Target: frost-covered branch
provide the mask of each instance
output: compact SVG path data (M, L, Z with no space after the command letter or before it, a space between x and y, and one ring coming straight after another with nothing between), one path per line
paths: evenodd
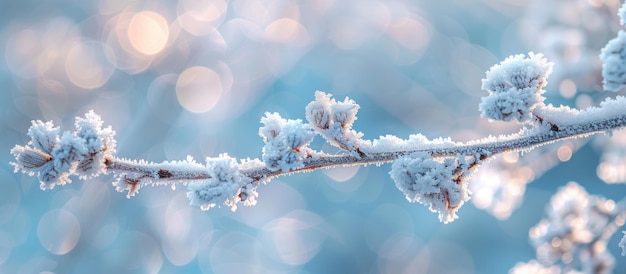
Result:
M494 120L515 121L522 126L518 133L494 137L492 136L468 142L455 142L448 138L429 139L420 134L414 134L405 139L390 135L373 140L364 140L362 133L353 129L360 106L350 97L338 102L329 94L319 91L315 93L315 100L307 105L304 114L306 121L285 119L277 113L268 113L262 118L259 133L264 142L260 158L238 160L226 154L206 158L205 163L200 163L189 157L185 160L154 163L143 160L127 160L115 156L116 150L115 132L109 127L103 129L100 117L90 110L83 118L76 118L75 130L62 132L50 122L34 121L28 132L30 140L25 146L15 146L11 151L16 160L13 164L16 171L38 176L43 190L70 183L69 175L75 175L84 180L104 174L112 174L117 191L128 191L128 198L147 185L187 185L190 203L205 209L224 204L234 210L240 202L246 205L254 205L258 196L256 189L259 184L280 176L340 166L363 165L391 163L391 178L409 201L422 203L438 214L441 221L447 223L458 218L456 212L470 197L468 178L485 161L497 154L508 151L528 151L543 145L566 139L583 137L602 132L609 132L626 127L626 97L608 98L598 106L581 110L544 104L545 87L554 66L542 54L531 53L527 55L513 55L490 68L482 82L482 88L487 94L482 98L479 109L483 117ZM621 32L601 53L604 64L604 89L617 91L626 81L619 78L626 74L625 37ZM320 135L330 144L341 149L342 153L332 154L312 149L310 145L316 135Z
M275 113L266 115L262 120L260 134L266 142L262 159L237 161L225 154L217 158L207 158L205 165L189 158L185 160L159 163L121 159L114 156L115 148L114 131L109 127L102 129L102 121L93 111L76 120L76 131L60 133L60 129L51 122L35 121L29 130L30 140L26 146L17 146L11 151L17 160L13 164L16 170L39 177L42 189L50 189L70 182L69 175L76 174L83 180L106 173L114 174L116 179L114 184L119 191L128 191L129 198L145 185L169 185L179 183L189 186L191 192L197 191L199 185L191 181L205 181L204 186L213 189L204 194L204 203L192 199L192 203L208 208L226 202L233 207L234 202L227 197L238 197L243 202L257 195L255 190L259 182L266 182L276 177L323 168L354 165L382 164L399 160L411 162L421 157L425 162L419 165L443 165L443 171L448 173L439 179L446 181L463 181L470 173L456 170L463 164L470 170L465 158L470 156L473 170L482 161L493 155L507 151L526 151L542 145L569 138L584 137L592 134L614 130L626 126L626 98L618 97L604 102L598 107L581 111L560 107L543 106L535 109L535 113L552 122L528 125L516 134L486 138L465 143L444 139L430 140L420 134L411 135L407 140L387 135L374 140L351 139L355 146L349 151L360 153L330 154L315 151L308 147L314 135L313 128L299 120L285 120ZM441 198L446 207L457 209L469 196L463 191L455 201ZM423 201L410 192L408 188L402 188L410 201ZM439 190L428 192L446 196L446 187L439 185ZM406 172L393 169L392 176L398 185L398 172ZM320 92L317 97L326 101L331 96ZM229 178L213 180L223 174ZM228 165L217 164L227 159ZM402 164L404 170L412 165ZM446 223L454 219L442 218ZM336 134L335 136L361 136ZM211 195L222 198L214 200ZM228 182L229 187L222 186Z

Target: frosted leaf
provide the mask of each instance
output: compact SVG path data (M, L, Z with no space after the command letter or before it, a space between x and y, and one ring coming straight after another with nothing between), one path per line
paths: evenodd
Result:
M619 247L623 248L622 249L622 256L626 256L626 231L622 231L622 232L624 235L622 236L622 240L619 241Z
M188 185L188 189L187 196L190 200L190 205L199 206L202 210L207 210L213 207L223 204L230 206L232 210L236 210L236 203L241 200L238 194L239 189L249 184L252 180L239 172L236 159L231 157L226 154L222 154L215 158L207 158L207 168L209 173L210 179L199 182L193 182Z
M11 150L11 154L16 158L16 162L11 163L15 168L15 172L21 171L28 174L32 176L41 167L48 162L52 160L51 156L45 153L40 150L36 149L26 146L21 146L17 145Z
M320 135L321 135L332 145L351 152L360 152L359 147L363 142L360 138L364 135L351 129L352 125L357 118L356 116L359 106L356 102L346 97L343 102L338 102L334 99L331 99L331 95L320 91L316 91L315 96L316 99L307 105L306 110L306 119Z
M102 128L103 123L99 115L95 114L93 111L89 111L84 118L77 117L75 122L76 130L76 136L84 140L87 151L84 159L80 161L75 172L83 179L94 177L106 172L106 167L105 163L106 159L112 157L116 151L116 142L114 138L115 133L110 126L106 128Z
M528 262L521 262L516 264L509 272L509 274L561 274L561 269L557 266L545 266L535 260L532 260Z
M315 135L313 130L308 124L303 124L301 120L286 120L282 118L276 113L266 113L266 116L260 120L264 125L259 132L266 142L262 150L262 158L267 168L274 171L280 170L287 172L304 166L303 160L312 154L312 150L308 146Z
M31 126L28 131L28 135L31 139L28 144L29 145L44 152L49 153L51 152L53 147L54 147L59 136L59 128L54 126L51 121L45 122L45 123L39 120L31 122Z
M492 119L505 121L516 120L523 122L527 121L531 119L533 109L542 104L545 99L542 95L545 91L543 88L547 83L547 78L552 71L553 63L549 63L541 54L535 54L531 52L527 57L524 55L518 55L510 56L500 63L491 67L486 73L486 78L482 80L482 89L488 92L487 96L483 97L479 106L482 116Z
M411 202L418 202L428 206L431 211L439 214L439 218L441 222L448 223L458 218L456 211L462 206L465 201L469 200L469 192L467 186L466 181L460 179L457 170L459 164L455 159L447 158L442 162L433 160L428 153L415 153L408 157L400 158L393 162L390 174L395 183L397 188L404 193L406 198Z
M610 91L620 91L626 84L626 53L625 49L626 45L626 32L620 30L615 38L609 41L601 51L600 58L603 62L602 72L603 80L603 89ZM624 9L623 7L620 11Z

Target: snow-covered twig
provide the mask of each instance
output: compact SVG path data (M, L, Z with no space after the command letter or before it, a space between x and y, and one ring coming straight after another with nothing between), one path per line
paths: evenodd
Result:
M238 160L224 154L206 160L206 164L199 163L190 157L183 161L153 163L142 160L127 160L116 157L114 131L109 127L103 129L100 117L91 111L76 121L76 130L62 132L50 122L34 121L28 133L31 139L26 146L15 146L11 151L15 158L15 170L39 177L42 189L50 189L70 182L69 175L77 175L82 179L88 179L107 173L115 175L114 185L118 191L128 191L128 197L133 196L142 187L148 185L173 185L179 183L187 186L191 204L207 209L224 203L235 210L237 204L254 205L258 196L255 187L276 177L324 168L343 166L393 163L390 176L409 201L422 203L438 214L441 221L446 223L458 218L456 212L470 197L467 184L470 176L484 161L497 154L508 151L528 151L543 145L566 139L583 137L626 127L626 97L609 98L596 107L580 110L544 104L544 89L554 66L543 55L532 53L525 55L514 55L495 65L487 71L482 87L488 94L482 98L479 108L483 117L496 120L516 121L523 126L518 133L481 139L463 143L444 138L431 140L420 134L415 134L406 139L388 135L375 140L362 140L363 134L352 129L360 107L353 99L336 100L329 94L319 91L315 93L315 100L305 107L305 121L285 119L277 113L268 113L262 118L259 133L265 143L261 158ZM605 89L617 90L626 82L621 78L626 70L624 35L619 34L602 52L601 57L605 62ZM342 149L344 153L330 154L309 148L315 135L320 135L330 144Z
M236 172L250 180L237 188L255 189L259 182L266 182L276 177L330 167L389 163L418 153L433 158L457 158L461 156L474 157L482 161L493 155L507 151L527 151L542 145L569 138L585 137L597 133L615 130L626 126L626 98L618 97L604 102L598 107L579 111L567 108L541 107L535 111L552 124L538 123L527 126L515 134L493 137L462 143L444 139L429 140L420 134L412 135L406 140L393 136L384 136L372 141L357 139L359 153L331 154L314 151L307 146L312 138L310 128L299 120L282 120L278 114L268 114L263 120L265 125L261 131L267 144L264 150L264 161L257 159L234 162ZM59 128L53 126L52 122L35 121L28 132L32 140L25 146L16 146L11 152L17 159L13 164L17 171L39 176L43 190L70 182L68 176L74 174L87 178L104 173L114 173L117 179L115 184L118 190L127 190L132 197L144 185L169 185L177 183L188 184L192 181L202 181L214 178L210 166L217 158L208 158L206 166L189 158L183 161L156 163L123 159L112 156L115 150L114 132L110 128L102 129L100 117L90 111L84 118L77 118L77 131L73 133L65 132L61 137ZM81 133L87 130L85 125L91 125L92 136ZM287 159L283 164L274 164L278 158ZM233 195L240 196L241 192L231 191ZM275 156L267 157L268 153ZM270 122L270 117L276 121Z

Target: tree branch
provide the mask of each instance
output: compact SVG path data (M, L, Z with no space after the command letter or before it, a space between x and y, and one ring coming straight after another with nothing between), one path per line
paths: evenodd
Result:
M486 157L508 151L527 151L539 146L566 139L586 137L590 135L626 127L626 108L623 114L617 116L590 121L587 112L579 112L571 124L558 124L558 130L555 130L554 122L545 123L549 126L538 125L529 129L523 129L517 133L504 136L492 137L462 143L452 142L444 142L418 145L410 148L400 145L395 148L390 148L385 151L377 151L371 142L366 142L367 145L361 147L362 155L320 153L313 158L307 158L303 160L304 166L290 171L272 171L260 163L240 167L240 172L253 179L253 182L269 180L273 178L325 168L389 163L401 157L410 155L417 152L427 152L433 157L455 157L459 155L469 156L482 155ZM141 173L153 179L174 182L180 181L203 180L211 178L205 167L199 164L194 168L185 167L185 171L177 170L175 165L168 162L160 163L134 163L130 161L113 158L106 162L108 171ZM593 112L606 112L610 111L597 108Z

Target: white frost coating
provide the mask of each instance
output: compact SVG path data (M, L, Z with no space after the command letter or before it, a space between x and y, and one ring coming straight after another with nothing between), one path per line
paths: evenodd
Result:
M193 182L188 185L188 189L187 196L190 200L190 204L196 206L200 206L202 210L207 210L218 205L223 204L230 206L233 211L236 210L236 203L239 201L238 194L239 189L251 182L251 179L240 173L238 169L239 168L235 158L230 157L226 154L221 154L216 158L207 158L207 169L211 178L207 180L199 182Z
M273 171L281 170L285 172L304 167L303 160L314 153L308 146L315 135L313 129L307 124L303 124L301 120L286 120L282 118L276 113L266 113L266 116L260 120L265 125L259 129L259 135L264 138L265 144L262 151L262 157L267 168Z
M626 256L626 231L622 231L622 232L624 235L623 237L622 235L622 240L619 241L619 247L623 248L622 249L622 256Z
M626 32L620 30L615 38L609 41L601 51L600 58L603 62L602 72L603 80L603 89L610 91L620 91L626 84L626 62ZM623 7L619 10L622 11Z
M415 153L408 157L400 158L393 162L390 174L395 183L397 188L404 193L406 198L411 202L418 202L428 206L431 211L439 214L440 221L444 223L448 223L453 221L458 218L456 211L462 206L465 201L469 200L469 192L466 183L460 179L457 183L454 179L459 166L455 159L449 158L444 159L443 162L433 160L431 156L427 153Z
M557 266L545 266L535 260L532 260L528 262L521 262L516 264L509 272L509 274L561 274L561 269ZM575 274L572 272L568 272L568 274Z
M547 83L547 78L552 71L553 63L548 62L541 54L535 54L531 52L528 58L524 55L518 55L510 56L500 63L492 67L486 73L486 79L482 79L482 89L487 91L488 95L483 97L479 106L482 116L495 120L510 121L514 119L523 122L531 120L533 109L542 104L545 99L542 95L545 91L543 88Z
M306 110L306 119L315 129L320 134L331 144L344 150L357 153L362 142L361 138L363 134L352 129L352 126L357 117L356 115L360 106L354 101L346 97L343 102L338 102L334 99L330 99L332 95L316 90L315 95L316 99L307 105Z
M624 116L626 115L626 97L621 96L617 96L614 98L608 98L601 102L599 106L595 107L590 107L584 110L573 109L566 106L555 107L551 105L539 107L535 109L534 113L545 120L560 126L566 126L575 124L584 125L593 125L601 122L609 118Z
M443 147L450 147L456 145L460 145L460 143L455 143L449 138L439 138L431 140L421 134L411 134L408 139L402 139L393 135L382 136L372 141L368 140L362 142L361 145L360 150L365 153L378 153L400 151L407 151L431 148L435 149Z
M84 140L86 149L86 158L79 162L76 171L82 180L94 177L107 172L105 162L107 158L112 158L116 151L116 142L114 138L115 133L110 126L103 129L102 126L103 123L99 115L95 114L92 110L85 114L85 118L77 117L75 122L76 130L76 136Z
M586 273L594 273L596 269L602 269L602 273L611 273L615 260L605 247L612 233L607 233L610 229L612 223L620 210L613 201L588 194L580 185L572 182L560 189L552 198L550 204L547 208L547 216L529 231L531 241L536 248L538 260L545 264L550 265L564 258L570 258L561 263Z

